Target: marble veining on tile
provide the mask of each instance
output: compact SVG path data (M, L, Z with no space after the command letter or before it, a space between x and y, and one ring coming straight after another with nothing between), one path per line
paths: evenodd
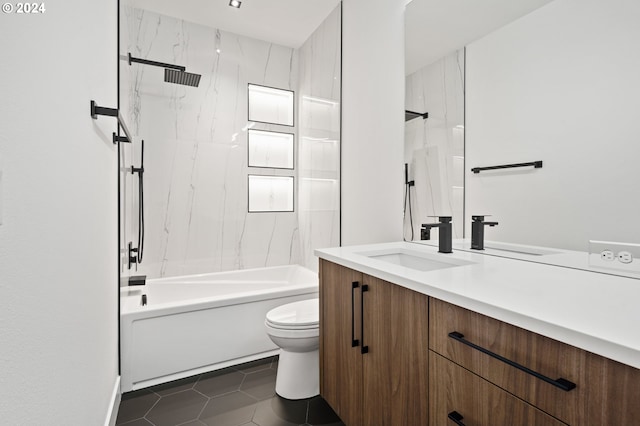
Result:
M420 113L428 112L428 119L416 118L405 123L405 162L409 164L409 180L415 180L415 186L411 188L412 214L414 233L413 240L420 240L420 224L433 222L438 220L427 216L453 215L453 238L463 238L464 160L464 51L460 50L406 77L405 105L407 110ZM408 203L405 217L404 232L405 239L410 240L411 236ZM437 229L431 231L431 239L437 239Z
M140 141L144 138L145 234L144 258L135 273L157 277L299 263L316 270L317 261L313 254L314 248L338 245L339 241L339 193L340 7L335 10L300 49L293 49L122 5L123 44L120 68L124 83L121 89L122 111L134 137L134 143L124 149L121 176L123 231L122 264L126 263L126 243L132 241L137 246L138 178L127 171L130 164L141 164ZM251 129L287 132L296 134L295 170L248 168L247 130ZM295 128L248 121L247 87L250 83L296 91ZM248 213L248 174L254 174L271 176L295 176L295 213ZM126 51L137 57L186 66L187 71L203 75L198 88L165 83L162 68L135 63L129 66L126 60Z

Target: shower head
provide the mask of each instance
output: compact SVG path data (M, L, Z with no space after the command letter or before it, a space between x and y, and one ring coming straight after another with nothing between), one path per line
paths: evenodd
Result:
M201 75L187 72L185 67L183 66L171 64L133 57L129 52L127 56L129 65L133 63L140 63L142 64L165 68L164 81L166 82L190 86L194 87L198 87Z
M184 85L195 87L198 87L201 77L201 75L173 69L165 68L164 73L164 81L166 82Z

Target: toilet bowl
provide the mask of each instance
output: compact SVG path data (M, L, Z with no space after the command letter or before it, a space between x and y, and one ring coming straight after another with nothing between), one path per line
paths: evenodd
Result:
M280 349L279 359L276 380L276 393L283 398L295 400L308 398L319 395L319 299L315 298L287 304L275 308L266 313L265 326L268 336Z

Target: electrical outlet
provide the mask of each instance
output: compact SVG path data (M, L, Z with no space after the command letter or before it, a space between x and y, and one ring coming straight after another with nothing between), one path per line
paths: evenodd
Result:
M606 241L601 241L589 240L589 266L598 269L606 269L615 270L620 273L637 275L635 274L640 274L640 244Z
M610 250L603 250L600 254L602 260L609 261L613 261L615 258L614 252Z
M631 263L633 260L633 256L631 252L627 251L619 251L617 255L618 260L622 263L627 264Z

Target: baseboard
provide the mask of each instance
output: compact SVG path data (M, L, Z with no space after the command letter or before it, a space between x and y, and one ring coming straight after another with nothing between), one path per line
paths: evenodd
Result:
M120 386L121 377L117 376L114 386L113 392L110 400L109 407L105 421L104 426L115 426L119 407L121 399L121 395Z

